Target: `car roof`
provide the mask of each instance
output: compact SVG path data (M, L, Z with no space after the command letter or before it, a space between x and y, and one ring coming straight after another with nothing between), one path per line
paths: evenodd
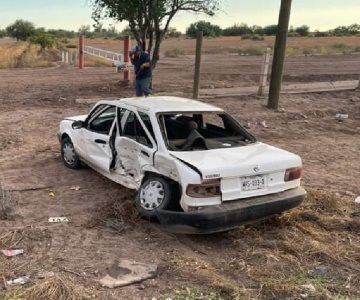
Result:
M168 96L152 96L144 98L146 97L127 98L116 100L108 100L100 101L99 103L109 104L118 106L122 106L124 104L135 107L141 109L154 112L154 113L161 112L176 112L187 111L191 112L196 111L223 111L221 108L195 100L185 98Z

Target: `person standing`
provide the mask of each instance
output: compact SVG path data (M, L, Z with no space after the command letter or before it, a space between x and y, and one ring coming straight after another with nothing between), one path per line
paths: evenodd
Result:
M141 46L136 45L130 53L131 62L134 66L135 70L135 78L136 76L135 84L136 96L138 97L151 95L151 87L150 89L152 72L151 69L151 64L150 55L146 52L142 50Z

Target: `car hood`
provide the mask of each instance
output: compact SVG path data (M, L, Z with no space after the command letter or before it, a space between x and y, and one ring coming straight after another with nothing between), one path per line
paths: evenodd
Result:
M245 146L232 148L215 149L202 151L188 151L184 152L172 151L171 155L192 166L200 171L203 179L223 178L228 177L249 176L259 174L265 174L285 170L294 167L301 166L301 158L294 154L286 151L263 143L258 142L253 144Z
M65 120L76 121L85 121L85 120L87 116L88 115L77 115L79 116L66 117Z

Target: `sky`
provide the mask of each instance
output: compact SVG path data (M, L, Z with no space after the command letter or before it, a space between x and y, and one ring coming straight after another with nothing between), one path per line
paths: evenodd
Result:
M90 0L0 0L0 28L4 28L17 19L23 19L31 21L38 27L44 27L48 29L62 29L77 30L82 25L92 25ZM189 25L194 22L200 20L207 20L224 28L232 25L236 23L246 23L249 25L258 25L263 26L277 23L280 0L220 0L221 4L221 9L215 17L207 18L202 15L196 15L183 12L176 16L170 27L175 27L179 30L184 32ZM349 25L355 23L360 23L360 0L293 0L290 24L294 26L309 25L312 30L325 30L333 28L339 25ZM126 26L126 23L116 23L113 21L104 22L105 26L113 23L119 31Z

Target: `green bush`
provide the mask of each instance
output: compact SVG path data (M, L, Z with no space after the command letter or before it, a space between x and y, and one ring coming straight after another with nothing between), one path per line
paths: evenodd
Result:
M33 44L37 44L41 46L41 48L45 49L46 48L52 48L56 45L57 41L55 37L45 32L40 32L30 38L30 42Z
M182 32L176 30L178 29L174 28L169 28L166 35L167 38L177 38L181 37L182 33Z
M73 44L68 44L64 47L69 48L77 48L77 45Z
M276 35L277 31L277 25L269 25L263 28L263 34L269 36Z
M0 30L0 38L2 38L6 36L6 31L1 29Z
M186 33L187 36L194 38L196 37L198 31L203 31L203 36L208 37L217 37L222 35L222 30L219 26L211 24L210 22L203 21L199 21L197 22L192 24L187 28Z
M226 36L240 36L249 35L253 34L253 29L248 26L247 24L243 23L239 24L241 25L236 24L223 30L223 35Z
M308 36L310 32L310 30L309 26L305 25L295 28L294 32L295 31L299 36L305 37L303 36Z

